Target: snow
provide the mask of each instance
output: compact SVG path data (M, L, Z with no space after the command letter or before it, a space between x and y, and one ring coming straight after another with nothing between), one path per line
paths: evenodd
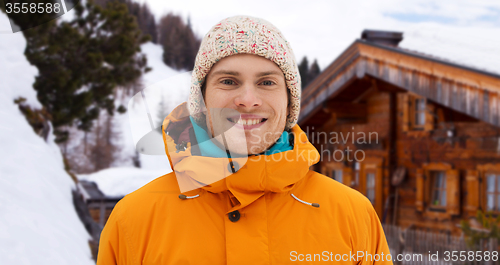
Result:
M147 55L148 66L152 68L152 70L143 76L145 88L153 84L158 82L163 81L182 72L173 69L164 64L163 59L162 61L163 55L163 49L160 44L155 44L151 42L147 42L141 46L141 51ZM187 94L185 94L186 98L187 100Z
M500 74L500 32L499 28L457 27L435 23L421 23L407 28L404 32L403 39L399 46L403 48L433 56L439 59L451 62L462 66L466 66L492 73Z
M88 241L90 237L76 214L72 201L71 189L75 189L75 184L64 169L61 153L51 137L47 143L33 131L13 100L20 96L27 98L27 103L36 108L41 106L32 87L37 70L29 64L24 56L25 40L22 33L0 34L0 78L1 82L0 105L0 113L2 121L0 125L0 145L2 149L0 168L0 264L5 265L35 264L39 265L68 264L78 264L85 265L96 264L92 261ZM0 11L0 29L10 28L6 15Z
M0 125L0 145L2 149L0 168L0 264L93 264L87 242L90 238L77 216L73 207L70 191L76 186L63 169L62 158L58 147L53 141L53 137L46 143L36 135L20 113L13 100L19 96L24 96L31 107L41 108L32 85L38 70L27 62L24 56L25 41L21 33L12 34L7 17L0 11L0 114L2 118ZM500 74L500 35L497 27L459 26L428 22L411 23L398 21L393 18L382 15L381 11L373 16L359 13L351 23L345 23L345 17L332 15L332 11L352 17L352 13L341 8L331 9L327 8L321 9L328 14L318 14L318 7L313 8L314 19L303 20L299 18L269 16L264 18L277 25L285 34L297 52L297 60L306 54L310 60L317 58L323 69L345 50L360 34L364 28L401 31L405 34L400 47L446 60L459 64ZM153 180L172 171L166 155L140 155L141 168L132 167L131 158L135 151L135 141L132 129L141 124L130 119L131 107L124 115L114 115L122 136L120 158L112 167L92 174L78 175L78 179L94 181L107 196L124 196ZM168 111L187 100L189 88L182 89L171 87L175 79L190 72L175 71L162 62L163 49L159 44L147 43L140 48L147 56L149 66L152 70L143 76L142 83L146 90L163 89ZM203 9L200 14L211 14L204 21L207 27L234 13L215 16ZM346 25L346 27L319 27L314 25ZM63 20L69 20L74 14L63 15ZM202 16L195 13L192 22ZM288 15L302 12L281 12ZM372 20L358 20L363 17ZM328 30L333 34L323 34ZM200 35L206 34L205 29Z
M164 175L164 170L150 170L141 168L127 167L116 167L102 170L93 174L77 175L80 180L94 181L105 195L112 197L120 197L132 192L160 176ZM168 164L168 158L165 156L166 163Z
M160 45L149 42L141 46L141 51L147 55L147 65L153 69L144 75L143 74L142 81L145 91L160 87L164 88L165 95L168 97L167 110L169 112L178 105L187 100L189 91L189 87L182 90L169 89L171 82L181 76L185 76L186 72L177 71L169 67L163 63L162 58L163 49ZM133 111L129 109L122 115L117 115L117 123L121 124L122 140L122 157L132 157L135 151L135 141L132 133L132 129L137 129L138 123L131 124L130 115ZM166 155L156 156L139 154L142 169L149 170L164 170L157 177L171 172L170 166ZM131 166L131 162L126 162L115 166ZM148 122L147 126L148 132L150 128ZM140 129L145 129L142 125ZM128 108L127 104L123 104ZM133 98L131 96L129 100ZM145 118L148 116L142 116Z

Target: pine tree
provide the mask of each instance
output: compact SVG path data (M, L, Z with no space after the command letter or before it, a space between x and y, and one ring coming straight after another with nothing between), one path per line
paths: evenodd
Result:
M316 58L313 63L309 69L308 76L308 82L311 83L321 72L321 71L318 64Z
M21 10L19 12L15 12L6 13L6 7L7 1L4 0L2 4L0 0L0 10L7 14L10 19L15 22L14 29L18 29L14 32L23 31L28 29L39 28L49 28L53 26L57 20L55 19L62 14L62 7L60 1L52 0L41 0L19 1L10 1L8 2L13 3L20 2L20 7L23 2L27 2L28 6L32 3L36 4L38 6L39 3L44 5L50 3L52 7L57 3L60 12L56 14L56 10L52 10L52 12L28 12L26 13Z
M186 26L185 33L186 31L186 38L185 51L184 55L186 59L185 68L188 70L192 70L194 67L195 59L199 48L201 43L201 40L197 38L192 30L191 21L189 17L188 18L188 22Z
M306 56L304 56L301 62L298 66L299 72L301 78L302 88L303 89L307 86L308 82L309 64Z
M115 130L116 126L114 126L113 121L113 116L104 114L101 121L98 120L96 126L95 131L92 135L94 139L86 155L93 166L93 172L108 168L110 167L115 159L115 154L120 148L114 144L113 141L117 136L117 132Z
M158 32L156 23L155 18L146 2L141 7L141 11L140 18L138 22L140 27L143 32L149 34L153 43L158 43Z
M165 100L164 94L162 92L161 94L161 98L157 109L156 116L156 122L155 127L160 127L163 123L164 119L168 116L169 112L168 111L168 107L169 107Z
M99 5L104 8L110 2L117 1L121 3L126 4L130 14L134 16L140 29L144 35L150 35L152 43L158 43L158 33L155 18L149 7L146 3L140 4L131 0L95 0L95 3Z
M175 69L179 70L183 69L191 71L194 66L194 61L200 45L201 41L197 38L192 30L189 19L187 24L185 24L180 16L170 13L160 19L159 28L159 42L163 47L164 52L163 55L163 60L165 64Z
M61 128L75 124L79 130L87 131L91 129L93 120L97 118L101 109L106 109L109 115L114 114L113 90L118 86L123 86L139 78L146 67L146 56L140 53L140 45L150 39L142 36L133 16L129 15L126 5L116 2L108 3L104 9L88 0L84 7L80 2L75 7L75 17L72 21L57 23L53 21L23 32L27 40L25 54L30 63L36 66L39 72L34 84L38 99L51 115L57 142L64 142L68 135L67 131Z
M135 150L134 156L132 158L132 162L134 166L134 167L139 168L141 168L141 162L139 154L137 150Z

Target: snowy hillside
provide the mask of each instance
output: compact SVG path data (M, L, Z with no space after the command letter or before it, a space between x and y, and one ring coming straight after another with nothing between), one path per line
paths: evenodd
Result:
M73 264L89 265L93 263L88 242L90 237L76 214L72 201L71 189L75 188L74 182L64 170L63 161L59 149L54 143L51 137L47 143L33 131L13 100L20 96L27 98L27 103L34 107L41 106L32 87L37 70L28 63L24 55L25 39L21 33L11 34L2 33L0 37L0 113L1 117L0 132L0 144L2 152L0 166L0 264L5 265L34 264L38 265ZM0 11L0 29L10 28L6 15Z
M145 89L154 86L162 86L167 88L171 78L183 73L172 69L163 63L162 58L163 49L160 45L149 42L141 46L141 51L146 54L148 62L148 66L153 69L142 77L142 82ZM128 112L117 117L118 123L121 124L122 140L122 146L123 150L121 155L124 158L133 156L135 147L131 131L131 125L129 119L129 112ZM167 158L166 157L150 156L140 154L141 169L152 170L165 169L166 164L166 170L165 174L171 172ZM173 91L171 90L167 92L169 99L168 109L171 110L178 105L187 100L189 91L189 87L181 91L177 90ZM132 166L131 162L127 162L118 166Z

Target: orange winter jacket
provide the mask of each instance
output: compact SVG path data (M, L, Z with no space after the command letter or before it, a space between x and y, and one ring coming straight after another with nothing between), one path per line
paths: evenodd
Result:
M227 159L196 156L191 144L193 140L189 133L190 122L186 122L187 110L184 102L166 118L163 124L163 137L174 172L160 177L125 197L115 206L101 234L97 265L121 264L296 264L332 263L337 264L392 264L387 242L377 215L369 200L357 191L319 173L309 170L310 166L318 162L320 155L297 124L292 130L294 135L293 150L266 156L252 156L233 174L228 174L231 168L227 166ZM186 197L180 198L180 182L199 184L199 188L183 193ZM181 138L190 140L186 149L173 150L172 146L178 145ZM229 175L212 184L209 178L216 177L214 172ZM314 208L311 203L320 204ZM204 186L199 183L210 183Z

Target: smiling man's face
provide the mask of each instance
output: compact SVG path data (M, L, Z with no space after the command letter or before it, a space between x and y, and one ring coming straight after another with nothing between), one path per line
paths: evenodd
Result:
M231 127L239 132L232 135L225 133L226 140L230 142L230 146L241 147L231 151L238 153L258 154L264 151L278 140L284 130L288 113L288 94L284 76L280 68L273 62L260 56L252 54L238 54L223 58L212 67L206 78L205 104L208 110L207 125L213 136L216 128L215 136L218 129ZM217 137L220 147L223 142ZM246 140L246 149L242 145ZM230 110L220 112L215 110ZM244 140L241 136L245 135Z

